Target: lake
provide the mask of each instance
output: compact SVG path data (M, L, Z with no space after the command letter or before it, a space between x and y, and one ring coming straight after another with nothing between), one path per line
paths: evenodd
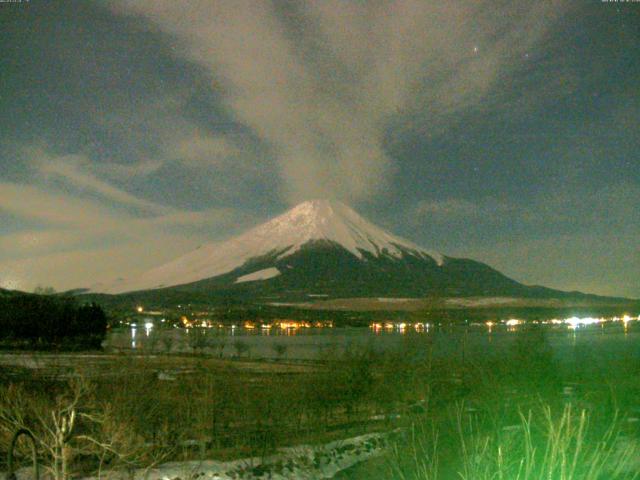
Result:
M256 359L286 358L292 360L312 360L324 355L341 354L348 350L372 349L381 352L406 348L420 355L421 351L439 357L443 356L473 359L478 356L500 356L513 348L514 342L527 325L511 323L456 325L421 325L421 327L396 325L375 325L370 328L359 327L331 328L264 328L224 327L188 329L178 328L159 328L151 325L117 328L110 332L104 346L118 350L161 353L198 351L224 357L239 356ZM564 364L576 361L576 357L594 356L596 363L615 358L627 358L631 361L640 358L640 322L634 317L626 320L577 323L546 323L538 326L554 356Z

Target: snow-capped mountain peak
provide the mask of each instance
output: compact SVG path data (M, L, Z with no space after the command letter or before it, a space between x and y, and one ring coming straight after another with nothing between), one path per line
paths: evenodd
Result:
M361 259L363 250L377 256L386 250L389 255L397 257L402 257L402 249L420 254L426 254L438 262L442 263L442 257L439 253L427 251L413 243L389 233L366 220L349 207L339 201L321 200L312 200L303 202L282 215L263 225L263 227L272 227L277 231L283 233L283 239L285 243L293 238L297 239L291 250L295 251L308 241L317 240L325 240L337 243Z
M151 289L184 284L218 276L240 267L250 260L268 255L276 255L279 260L296 252L310 241L327 241L337 244L362 260L364 251L374 256L386 255L397 258L407 255L432 258L438 265L442 265L443 258L441 254L425 250L413 243L391 234L369 222L341 202L325 200L311 200L299 204L283 214L236 237L223 242L204 245L193 251L168 263L148 271L136 278L122 280L111 285L106 291L112 293ZM272 271L270 277L278 274Z

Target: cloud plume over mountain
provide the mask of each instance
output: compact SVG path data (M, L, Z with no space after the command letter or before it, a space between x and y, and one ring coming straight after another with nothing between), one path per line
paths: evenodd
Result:
M353 201L365 199L384 188L395 166L384 145L395 124L432 134L445 129L453 113L480 105L510 72L521 67L528 51L536 46L563 10L562 2L490 2L486 1L430 2L413 0L362 2L325 1L321 2L268 2L242 1L192 2L124 0L112 4L117 13L140 15L178 39L179 53L209 70L213 80L221 84L225 100L238 119L271 146L278 161L284 197L293 202L311 196L334 196Z

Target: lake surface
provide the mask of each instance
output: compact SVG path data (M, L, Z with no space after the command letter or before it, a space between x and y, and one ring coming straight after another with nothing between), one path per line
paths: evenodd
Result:
M324 355L339 355L348 350L372 349L379 352L398 350L441 356L472 359L478 356L500 356L514 348L520 333L527 329L526 325L509 326L504 324L491 325L475 324L451 326L432 326L418 330L411 328L325 328L300 328L296 329L225 327L194 329L145 327L119 328L109 333L104 347L115 349L154 353L199 351L222 357L281 358L300 360L311 360ZM617 321L572 327L565 324L538 326L544 342L556 358L566 364L591 358L596 364L622 358L631 361L640 360L640 322L635 318L627 322Z

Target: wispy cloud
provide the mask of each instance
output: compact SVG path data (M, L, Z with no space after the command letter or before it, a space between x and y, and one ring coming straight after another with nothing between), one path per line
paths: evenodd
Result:
M40 283L48 283L55 279L56 288L70 288L86 286L98 279L102 281L130 275L173 258L205 242L227 237L239 228L253 224L257 219L229 208L212 208L201 211L191 211L159 207L71 169L62 168L59 173L75 184L103 194L112 200L138 208L144 207L147 213L143 216L112 206L114 202L106 202L96 199L86 198L41 184L22 184L0 181L0 222L4 214L25 221L39 222L43 227L28 227L12 232L0 232L0 286L27 290Z
M390 120L431 133L444 130L451 114L482 104L499 82L522 65L524 54L545 38L545 34L563 10L565 2L512 2L467 1L438 3L415 0L368 2L258 2L247 0L181 3L170 0L147 1L123 0L112 3L116 12L141 15L181 41L183 55L207 68L224 93L225 101L238 118L276 151L285 197L293 201L312 196L338 196L349 201L365 199L384 189L395 167L384 146Z
M251 182L264 177L272 167L265 159L266 147L258 148L255 141L247 131L239 131L226 123L220 132L205 121L199 122L192 118L193 112L189 111L193 93L188 91L167 91L157 95L153 100L143 104L114 106L114 108L93 116L92 121L124 143L132 152L125 163L109 158L109 152L95 152L89 145L81 153L82 161L92 158L93 162L84 162L83 167L89 167L97 176L115 181L127 182L132 177L152 177L165 168L177 165L182 171L183 183L189 183L188 174L210 179L211 188L222 192L229 188L228 184L219 181L222 175L232 176L239 182ZM193 201L206 209L208 201L194 195ZM206 112L206 106L198 105L198 113ZM100 159L96 160L96 153L100 153Z
M114 279L151 268L161 262L167 261L195 246L193 239L185 239L184 236L155 235L147 238L145 242L122 242L94 247L77 248L71 251L52 249L40 252L36 255L23 256L15 256L5 259L0 259L0 287L14 289L29 290L40 284L52 285L58 290L87 287L91 287L100 282L108 283Z
M193 134L183 137L170 150L170 154L181 160L194 166L212 165L217 166L224 166L225 163L237 154L237 148L231 142L221 135L217 136L202 134L202 132L195 131Z
M138 208L155 213L167 213L173 209L139 198L99 178L90 171L92 163L86 156L74 154L58 156L49 154L40 148L28 148L24 151L31 159L39 174L46 177L56 177L77 187L100 195L109 200L118 203Z
M163 161L153 160L144 160L130 165L114 163L113 162L93 163L92 167L99 176L117 180L124 180L139 176L146 176L157 171L163 165Z
M3 182L0 185L3 200L0 206L0 211L11 214L17 217L37 220L52 225L84 227L93 224L96 228L109 227L117 224L119 220L115 213L105 206L92 202L87 202L60 192L46 192L40 186Z

